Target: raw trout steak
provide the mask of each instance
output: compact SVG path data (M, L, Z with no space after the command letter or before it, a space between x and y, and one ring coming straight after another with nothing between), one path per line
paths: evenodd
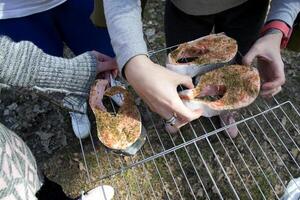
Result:
M252 67L240 65L230 65L212 71L205 74L200 77L198 85L193 89L185 90L179 93L180 98L181 98L186 106L193 110L198 109L203 109L203 116L207 117L211 117L219 114L224 111L232 110L237 109L248 106L255 100L259 93L260 87L260 80L259 73L257 69Z
M186 75L193 77L200 73L204 73L209 71L213 68L217 68L233 62L238 49L236 41L222 33L218 34L213 34L179 45L177 49L168 54L167 62L166 67L171 70L181 74Z
M105 89L108 83L108 80L97 80L95 84L91 89L89 102L92 109L94 113L96 119L97 129L97 134L99 139L106 147L117 150L123 150L135 143L140 136L142 129L141 116L139 111L135 104L132 96L127 90L122 87L118 86L112 87L106 90ZM124 100L118 111L116 115L109 113L105 107L102 102L103 96L107 96L111 97L117 94L121 94L124 98Z

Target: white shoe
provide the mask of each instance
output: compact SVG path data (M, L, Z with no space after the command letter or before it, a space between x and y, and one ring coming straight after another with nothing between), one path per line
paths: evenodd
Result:
M299 200L300 198L300 178L295 178L291 180L287 186L285 192L283 196L280 200Z
M85 114L78 113L74 112L69 112L71 117L72 124L73 130L77 138L83 139L89 136L91 128L90 122L87 115Z
M113 198L114 194L114 190L111 186L105 185L101 185L103 186L99 186L93 189L88 192L82 194L80 198L77 200L111 200Z

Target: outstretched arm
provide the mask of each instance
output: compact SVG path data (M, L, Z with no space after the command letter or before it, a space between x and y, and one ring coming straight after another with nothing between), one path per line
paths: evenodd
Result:
M7 37L1 35L0 40L0 77L1 83L16 87L23 87L31 89L35 87L38 87L44 90L60 90L66 93L76 93L80 95L86 95L90 86L96 75L96 64L97 64L95 56L89 52L81 55L72 59L66 59L47 55L42 50L38 48L32 43L28 41L24 41L16 43Z
M261 76L263 80L262 89L261 95L268 98L278 93L285 81L284 66L281 56L280 52L280 48L285 46L287 40L288 41L293 23L297 16L300 10L300 0L272 0L271 4L271 8L267 18L267 22L263 29L262 37L258 39L249 51L245 56L243 60L244 64L250 65L256 57L258 60L259 68Z
M96 74L107 70L112 70L116 68L116 65L112 59L104 55L97 52L88 52L74 58L68 59L51 56L46 54L32 43L27 41L17 42L19 43L14 42L9 38L5 36L0 36L0 81L1 85L5 85L15 87L31 89L36 89L45 93L52 92L64 93L67 96L75 96L81 98L87 97L89 92L90 87L95 78Z
M192 79L189 77L180 75L152 62L146 55L147 51L146 45L143 36L141 14L141 6L139 0L122 0L116 1L108 0L104 0L104 6L107 24L111 39L117 58L120 70L135 90L151 109L153 111L157 113L164 118L169 119L175 112L178 117L176 127L180 127L187 122L192 120L200 116L200 112L192 111L185 106L179 97L176 89L179 84L184 84L189 88L193 88Z

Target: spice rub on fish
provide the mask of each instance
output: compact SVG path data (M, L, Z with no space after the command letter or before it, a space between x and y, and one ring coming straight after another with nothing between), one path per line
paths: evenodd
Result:
M201 72L204 73L213 67L220 67L226 64L232 63L238 50L237 43L234 39L227 36L223 33L218 34L213 34L179 45L179 47L170 53L168 55L166 67L171 70L179 73L193 77L197 75Z
M141 117L140 113L134 102L132 95L125 89L123 87L117 86L105 90L108 83L107 80L97 80L95 84L91 89L89 103L92 109L96 119L97 129L97 134L99 139L103 144L109 148L117 150L123 150L135 143L140 136L142 128ZM102 102L103 96L107 96L111 97L117 94L122 94L124 98L124 103L120 107L116 115L109 113L105 107Z
M226 66L207 73L201 76L198 85L193 89L181 91L179 94L185 105L191 109L203 109L203 116L208 117L218 115L222 112L228 110L238 109L249 105L255 100L259 93L260 85L260 80L259 73L257 69L252 67L240 65L229 65L231 66Z

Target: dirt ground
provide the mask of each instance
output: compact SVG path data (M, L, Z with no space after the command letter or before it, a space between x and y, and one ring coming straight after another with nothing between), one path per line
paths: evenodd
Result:
M249 108L241 110L237 120L242 120L238 127L241 133L237 139L231 140L220 130L214 131L219 127L214 119L200 119L182 128L179 134L171 135L163 130L163 121L156 115L150 112L144 104L137 98L138 105L143 117L143 123L147 131L147 140L143 148L136 156L130 157L114 154L105 148L97 139L93 115L88 111L93 125L92 137L79 141L72 132L70 118L67 111L53 105L39 96L20 91L2 91L0 98L0 121L21 136L31 149L36 157L38 164L47 176L61 184L66 192L71 196L75 197L83 190L87 190L98 184L110 184L116 189L116 199L222 199L236 199L237 195L241 199L274 199L282 195L288 182L294 177L299 177L299 151L300 135L299 131L300 117L295 109L299 109L300 101L300 54L284 50L283 55L287 81L281 93L277 97L278 102L272 101L266 102L260 99ZM164 47L163 15L163 1L154 0L149 2L145 16L144 30L152 49L160 49ZM162 53L158 54L158 59L162 60L166 54ZM212 136L200 138L206 133L211 133ZM84 147L84 157L80 146Z

